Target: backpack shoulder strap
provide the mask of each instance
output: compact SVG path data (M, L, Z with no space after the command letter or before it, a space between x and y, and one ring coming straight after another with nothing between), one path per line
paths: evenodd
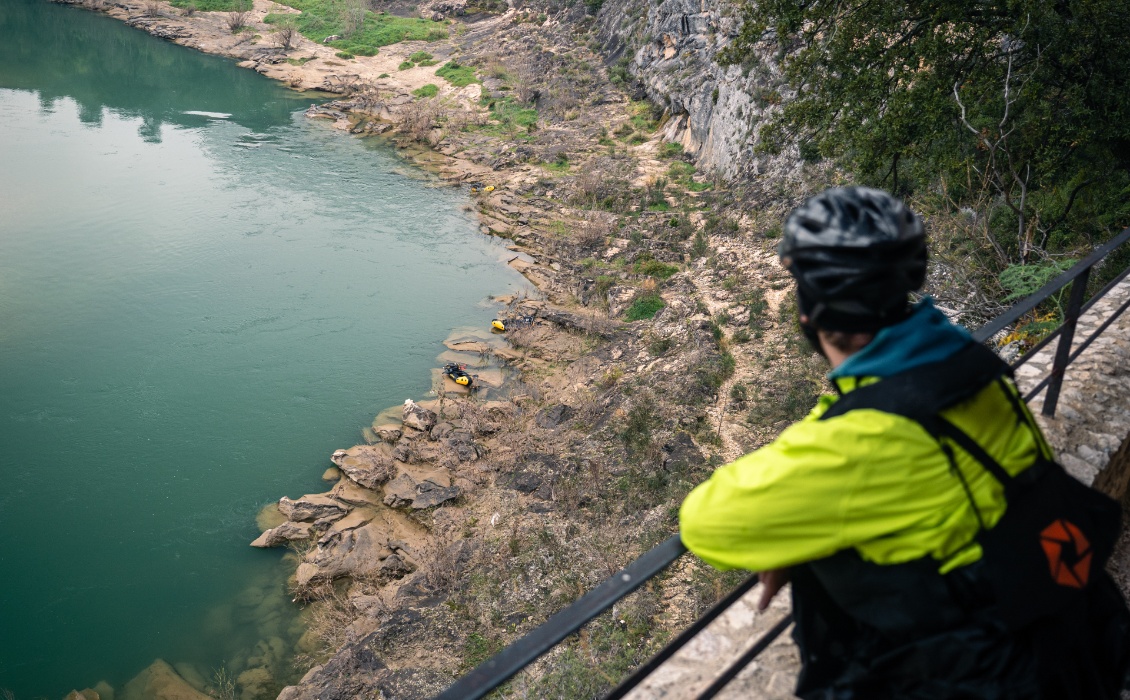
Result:
M1011 373L1010 368L997 355L980 344L971 341L967 346L946 360L917 367L852 391L834 403L819 419L824 420L858 409L873 409L902 416L918 422L936 441L943 436L960 447L1005 486L1013 479L1002 466L966 433L940 415L941 411L971 397L989 384Z

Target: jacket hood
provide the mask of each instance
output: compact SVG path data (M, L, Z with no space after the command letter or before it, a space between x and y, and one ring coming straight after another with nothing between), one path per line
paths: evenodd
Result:
M900 323L880 329L873 341L828 374L828 378L833 380L846 377L875 377L884 378L922 365L947 359L973 340L968 331L950 322L943 313L935 307L930 297L925 297L913 307L910 317Z

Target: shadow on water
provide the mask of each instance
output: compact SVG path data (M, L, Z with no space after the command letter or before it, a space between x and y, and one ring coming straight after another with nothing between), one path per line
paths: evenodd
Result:
M141 118L139 133L146 141L159 142L162 124L196 127L216 118L227 118L255 132L290 123L292 112L317 101L278 86L249 71L233 71L214 58L191 51L170 51L163 41L126 26L116 20L71 7L50 4L45 0L2 0L0 10L0 88L24 89L38 93L41 109L49 112L60 98L69 97L78 104L80 121L100 126L105 109L124 117Z

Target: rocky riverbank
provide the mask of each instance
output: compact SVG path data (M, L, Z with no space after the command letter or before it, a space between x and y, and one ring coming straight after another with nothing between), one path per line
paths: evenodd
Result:
M713 466L764 443L809 408L822 386L820 365L793 327L788 278L773 253L781 213L807 192L838 178L828 168L753 155L736 116L772 107L771 65L716 69L709 60L734 24L716 21L717 9L691 8L669 0L656 13L626 0L593 18L582 5L543 3L489 14L453 1L414 9L450 35L441 41L394 43L372 57L340 58L336 50L299 37L290 49L281 47L262 18L288 9L266 0L255 0L246 31L233 35L224 12L186 15L166 4L72 0L98 9L170 41L224 56L297 89L323 90L336 96L308 113L351 133L387 139L413 161L467 192L484 232L509 239L513 265L529 278L545 298L504 300L507 318L532 320L501 335L483 331L452 335L437 363L460 362L479 378L474 393L435 373L432 396L413 398L378 415L357 443L326 456L327 492L282 499L259 515L264 531L255 546L289 546L295 570L288 589L308 623L294 649L301 682L281 690L286 673L264 654L237 660L229 686L207 683L195 691L250 700L280 692L284 698L427 697L676 530L676 504ZM544 698L597 696L729 589L736 579L689 561L626 600L510 683L514 695ZM457 87L435 73L448 60L472 66L479 81ZM639 52L648 82L636 82L622 59ZM724 188L713 172L750 176ZM433 65L401 66L420 51Z
M421 397L378 415L360 443L327 456L327 492L285 499L259 516L265 531L255 545L291 547L295 571L288 587L308 626L290 653L305 678L282 693L290 698L381 692L386 697L426 697L494 649L532 627L674 529L673 506L710 466L764 441L789 417L773 404L802 402L816 393L812 382L798 393L786 383L811 371L779 318L787 285L771 254L773 217L742 208L674 148L660 148L664 114L611 80L584 11L542 14L514 9L447 24L449 39L383 46L377 56L342 60L334 49L300 38L288 50L278 45L262 18L285 7L256 0L245 32L232 34L225 13L184 13L164 3L85 3L166 40L224 56L295 88L334 92L338 98L309 110L345 131L388 139L414 162L468 191L485 232L507 238L514 253L510 262L539 288L544 300L509 300L507 316L534 321L503 336L487 333L451 337L438 363L460 361L479 377L473 395L436 374L434 397ZM636 664L658 644L664 629L687 622L725 587L720 576L690 563L675 578L620 605L618 623L604 625L585 638L605 651L567 664L568 673L591 683L606 665ZM289 672L272 656L250 654L227 665L228 677L191 683L192 669L180 673L193 692L250 699L276 694ZM449 59L474 66L480 82L457 88L434 74ZM157 698L187 690L159 690L151 678L171 678L167 663L137 682ZM561 682L536 671L522 682L548 697ZM399 69L416 52L429 53L435 65ZM780 365L790 367L790 377L752 379ZM439 86L432 99L412 94L427 85Z

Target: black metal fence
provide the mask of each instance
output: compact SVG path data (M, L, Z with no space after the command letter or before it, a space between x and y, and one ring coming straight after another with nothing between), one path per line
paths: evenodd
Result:
M479 700L601 613L663 571L687 551L678 535L673 535L538 627L465 675L434 700ZM1024 397L1027 402L1046 388L1043 410L1045 416L1054 415L1066 367L1073 361L1130 306L1130 297L1072 351L1072 345L1079 316L1130 274L1130 268L1125 269L1088 301L1084 302L1092 270L1114 250L1130 239L1128 228L1028 297L974 332L972 337L979 342L986 342L1030 313L1069 284L1071 288L1062 324L1011 364L1015 370L1055 339L1059 338L1051 372ZM723 599L616 687L604 700L617 700L625 696L643 680L758 583L754 574ZM712 698L792 623L789 615L780 620L696 697L700 700Z

